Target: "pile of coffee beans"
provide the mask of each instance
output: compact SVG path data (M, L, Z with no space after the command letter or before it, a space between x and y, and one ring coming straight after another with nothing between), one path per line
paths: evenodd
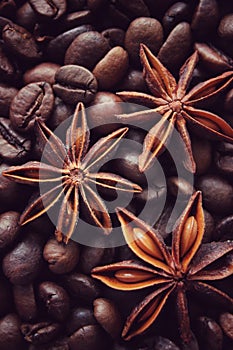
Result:
M143 77L139 54L140 43L145 43L177 79L181 65L197 49L199 60L190 83L190 87L233 68L233 2L226 0L133 0L1 0L0 5L0 263L0 350L9 350L180 350L180 345L177 324L171 301L149 332L130 342L123 341L121 337L122 328L127 316L132 309L144 296L144 291L122 292L112 290L93 279L90 274L93 267L121 260L136 259L127 246L101 248L100 238L96 237L96 247L88 247L71 240L68 244L58 243L54 237L54 225L46 215L24 226L19 225L20 215L26 207L38 194L38 188L16 183L3 176L1 172L13 165L20 165L30 160L41 160L41 149L36 141L35 120L40 119L53 131L72 114L78 102L92 108L88 116L88 126L101 125L90 133L92 143L119 127L114 116L122 113L121 99L115 92L126 90L130 91L149 92ZM183 177L178 176L173 162L167 151L159 157L165 176L165 180L152 168L148 176L152 179L150 186L146 186L145 176L138 170L138 157L141 153L145 133L137 128L131 128L127 137L138 144L133 148L118 147L118 158L106 165L108 169L142 186L143 191L132 200L129 208L136 213L149 200L150 210L144 219L149 223L153 222L158 201L164 200L165 206L155 226L169 243L171 238L166 228L178 191L182 194L180 201L186 203L194 189L202 190L205 215L205 242L233 240L233 145L226 142L214 142L190 130L194 156L197 166L193 184L187 181L184 170ZM229 350L233 349L233 310L223 310L207 306L201 300L191 299L189 305L192 328L196 341L193 349ZM233 84L220 95L201 107L217 114L233 126ZM218 288L232 296L233 276L215 284Z

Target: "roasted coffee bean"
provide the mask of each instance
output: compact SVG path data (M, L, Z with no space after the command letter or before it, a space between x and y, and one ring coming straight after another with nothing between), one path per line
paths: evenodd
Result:
M204 210L204 214L205 226L204 235L202 241L204 243L211 242L213 240L213 236L215 232L215 222L213 216L206 210Z
M84 33L80 34L71 44L67 50L65 55L65 59L64 61L65 65L71 65L73 64L82 66L88 69L92 70L95 66L104 56L110 49L108 41L104 36L97 32L93 31L91 31Z
M233 14L231 13L229 14L228 14L221 19L218 29L218 33L221 39L224 40L225 40L230 43L232 41L233 35L233 24L232 26Z
M233 145L229 143L225 142L222 142L217 145L214 158L215 164L219 172L223 174L230 176L228 177L232 176L233 172Z
M41 57L41 53L37 44L32 34L22 27L12 23L13 24L7 24L3 29L2 37L7 48L9 50L20 59L29 60L34 60L33 61L37 60Z
M97 298L99 299L95 299L93 304L94 308L94 315L97 321L112 338L116 338L119 337L121 330L122 326L122 322L120 314L115 304L111 301L107 299L101 298Z
M171 32L164 43L160 49L157 58L172 72L176 72L182 65L188 57L190 53L191 49L192 41L192 36L190 26L187 22L182 22L177 25Z
M15 84L17 81L18 76L19 78L19 72L16 67L12 59L9 58L4 49L4 46L1 42L0 45L0 71L1 81L3 81L7 83L10 83ZM13 87L7 87L7 89L9 89L13 90ZM5 94L7 95L10 93L6 90ZM0 100L0 107L2 102L2 97ZM3 115L1 111L1 115L4 116L4 113ZM0 94L1 92L1 87L0 89ZM2 85L1 83L0 88ZM6 98L5 96L4 99Z
M232 340L233 340L233 314L228 312L226 313L221 314L219 321L220 321L220 324L225 334Z
M91 309L86 308L82 307L78 307L74 309L70 312L69 319L68 318L66 328L69 336L76 331L81 328L88 325L93 325L97 324L97 321L95 317L94 318L93 310Z
M110 90L114 88L123 78L127 72L129 63L128 56L127 52L120 46L116 46L108 52L104 58L100 61L98 63L94 68L93 73L96 78L98 83L99 89L106 90Z
M76 104L80 102L88 103L92 101L97 91L97 82L95 77L90 71L83 67L75 65L65 65L59 69L56 73L55 78L56 83L53 87L56 94L65 102L69 104Z
M219 18L219 11L218 4L216 0L200 0L198 3L193 16L192 19L191 27L197 37L203 39L208 38L208 37L211 33L217 26Z
M55 98L54 107L52 113L49 118L47 123L50 129L54 130L65 120L70 117L71 117L74 112L74 110L73 106L65 103L58 97Z
M70 13L63 17L62 22L62 26L64 30L67 30L72 29L85 24L90 24L88 23L92 22L92 16L91 11L87 10L82 10L84 11L79 11Z
M20 216L21 215L17 212L13 211L9 211L2 214L0 214L0 249L2 249L8 246L14 242L17 238L19 234L20 230L20 227L18 223Z
M10 120L5 118L0 118L0 155L5 161L10 163L15 164L19 163L26 159L30 153L31 147L31 141L26 137L19 134L15 131L12 128Z
M68 343L68 339L64 337L65 338L56 339L53 341L46 344L39 345L35 345L33 344L29 345L29 350L70 350Z
M218 222L218 224L214 232L214 240L218 240L223 241L230 239L232 240L233 238L233 215L231 215L224 218Z
M179 349L173 342L166 338L159 336L157 336L153 338L148 340L145 340L143 345L138 347L137 346L137 350L179 350Z
M199 177L196 184L196 188L202 191L203 195L203 202L206 209L212 213L226 215L232 212L233 202L233 186L226 180L216 175L206 175Z
M1 350L10 350L21 349L23 345L23 339L20 330L20 321L17 315L15 314L9 314L0 320L0 338Z
M92 247L84 246L81 251L79 266L80 270L84 273L86 274L90 274L92 269L97 266L104 264L110 264L113 260L115 249L113 248L101 248L101 239L98 239L98 243L97 241L98 247ZM103 247L104 245L104 239L103 241Z
M29 84L22 88L14 98L11 104L10 109L10 119L14 128L21 132L26 132L33 131L35 121L38 117L41 121L45 122L49 116L53 108L54 102L54 97L51 85L45 82L38 82Z
M21 325L21 331L23 335L25 340L30 343L37 344L45 344L54 339L59 333L61 327L58 323L54 323L45 321L43 322L32 324L30 323L26 324L26 323Z
M46 51L49 57L54 61L60 63L58 64L63 64L64 60L65 53L68 48L74 39L79 35L85 32L93 31L93 27L91 25L87 24L72 29L64 32L59 35L51 40L48 44L47 49Z
M101 33L108 41L111 47L120 46L124 47L125 33L126 32L119 28L109 28L105 30Z
M93 350L106 349L108 344L106 337L106 334L99 325L89 325L81 328L69 337L69 340L70 350L76 350L78 346L80 350Z
M0 113L2 117L8 117L9 115L9 111L11 102L18 92L18 91L19 90L12 86L10 86L0 83ZM1 66L1 61L0 64Z
M79 260L79 247L77 243L71 240L66 244L60 243L55 239L50 239L46 244L44 248L43 254L44 258L49 264L49 268L53 273L58 274L64 274L70 272L74 269L77 264Z
M3 272L12 284L27 284L31 283L38 274L42 265L42 241L40 236L31 232L23 234L21 241L14 246L5 256L2 263Z
M36 22L37 22L37 16L35 12L32 8L29 2L25 2L17 11L16 13L16 17L15 22L19 25L25 28L30 31L31 30L33 30Z
M27 285L17 285L13 286L14 301L17 312L21 319L25 321L29 321L29 322L35 319L37 315L37 306L35 297L34 286L31 284Z
M29 0L29 2L31 6L38 16L42 18L50 18L57 19L63 15L65 13L66 9L66 0L54 0L50 1L42 0Z
M198 339L199 343L203 349L220 350L222 349L223 335L222 331L220 327L213 319L206 317L203 316L198 319L196 323L196 332Z
M192 194L194 191L192 184L191 184L183 178L179 177L171 177L169 178L168 179L168 189L171 194L176 197L179 190L179 195L182 196L183 200L185 198L189 198Z
M65 284L66 285L68 290L72 295L80 300L84 301L86 303L90 304L98 297L100 293L99 286L97 282L97 281L90 277L80 273L75 272L66 276L64 276L64 280Z
M56 71L61 67L59 65L54 63L48 62L44 62L38 65L37 65L30 69L26 71L23 77L23 78L25 84L29 84L35 82L40 82L42 81L50 84L54 84L55 80L55 75Z
M119 84L118 89L120 91L130 91L147 92L147 87L145 83L145 81L143 77L143 73L142 72L138 70L130 69L121 83Z
M207 172L210 167L212 160L212 144L207 140L200 138L196 137L192 137L192 149L193 155L196 165L196 173L197 175L201 175Z
M183 22L183 21L188 22L191 16L191 5L184 2L175 2L166 12L163 18L163 27L168 34L178 23Z
M130 59L131 63L137 66L140 66L140 57L139 59L140 44L142 43L146 45L151 49L154 54L157 54L162 44L163 40L163 29L159 21L153 18L141 17L143 18L138 18L133 21L130 25L126 32L125 39L125 47L128 52Z
M16 8L16 4L14 0L4 0L6 1L1 1L0 4L0 15L3 16L7 16L12 17L12 16L15 12Z
M39 296L46 309L48 316L59 322L64 321L67 317L69 313L69 306L70 304L68 295L64 288L53 282L45 281L47 282L42 282L39 286Z

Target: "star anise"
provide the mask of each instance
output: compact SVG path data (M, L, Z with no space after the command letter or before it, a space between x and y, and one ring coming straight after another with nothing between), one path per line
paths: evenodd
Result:
M13 166L6 170L3 174L13 180L22 183L31 185L40 184L46 184L51 185L50 188L31 204L26 209L21 216L19 224L23 225L37 218L46 212L57 202L62 198L62 203L59 212L56 230L55 233L58 241L68 242L76 226L79 214L79 197L81 196L90 216L97 226L101 227L106 234L110 233L112 228L111 219L106 206L102 199L92 187L92 183L101 187L128 192L141 192L141 187L113 173L100 172L96 172L101 163L111 159L120 141L129 130L126 128L122 128L99 140L88 150L90 133L87 124L86 115L83 104L79 103L74 114L71 125L67 130L65 144L43 123L37 120L37 131L39 142L44 149L44 156L49 164L36 161L31 161L21 166Z
M128 114L123 114L118 116L119 121L130 122L140 121L144 122L149 119L154 118L156 123L151 129L145 138L143 147L143 151L139 159L139 167L142 172L150 167L156 157L160 154L167 144L175 126L182 138L184 142L186 153L185 166L190 172L195 172L195 162L193 158L190 137L186 126L186 122L196 128L203 130L208 137L233 142L233 130L228 123L217 115L207 111L195 107L197 103L202 102L219 93L229 85L233 79L233 71L226 72L214 78L208 80L197 85L188 92L187 91L195 66L198 60L198 53L196 52L186 61L180 70L178 83L173 76L151 52L143 43L140 50L140 54L143 70L145 80L152 95L136 92L119 92L118 95L125 101L133 102L153 108L144 112L139 112Z
M169 297L173 292L176 297L177 313L182 342L187 345L192 341L192 335L187 305L187 290L203 294L218 301L226 308L233 309L233 299L226 294L204 281L220 280L233 274L233 241L215 242L201 244L204 232L204 219L201 192L196 192L192 196L173 231L171 249L167 247L161 235L144 222L125 209L119 209L118 215L126 242L130 248L141 261L124 261L100 267L94 268L91 275L112 288L125 291L137 290L149 287L156 288L142 302L133 309L125 324L122 335L125 340L129 340L147 330L157 318ZM152 265L147 267L143 262Z

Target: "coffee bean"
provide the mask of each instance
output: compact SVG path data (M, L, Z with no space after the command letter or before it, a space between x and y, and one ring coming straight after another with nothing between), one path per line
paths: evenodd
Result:
M200 175L206 173L210 167L212 160L212 144L207 140L196 137L192 137L192 149L193 155L196 165L196 174Z
M44 62L38 65L37 65L30 69L26 71L23 77L25 85L35 82L40 82L42 81L48 83L52 85L55 81L54 77L56 72L60 67L59 65L54 63L48 62Z
M188 57L190 53L191 49L192 41L192 36L190 26L187 22L180 23L173 29L160 49L157 58L172 72L176 72L182 65Z
M226 180L216 175L204 175L198 179L195 187L203 192L203 202L206 209L212 213L226 215L232 212L233 202L233 186Z
M95 94L97 91L97 82L95 77L90 71L83 67L75 65L67 65L62 67L56 72L55 79L56 83L53 87L56 94L65 102L69 104L76 104L79 102L90 103L94 98Z
M25 28L30 31L31 30L33 30L36 22L37 22L37 16L35 12L32 8L29 2L25 2L21 7L19 7L16 13L16 18L15 20L17 24Z
M48 316L59 322L64 321L67 317L69 313L69 304L70 304L68 295L64 288L53 282L46 281L46 282L41 283L39 286L39 296L46 309Z
M94 315L96 319L99 323L104 329L112 338L116 338L119 337L121 330L122 326L122 322L120 314L115 304L114 303L107 299L101 298L97 298L99 299L95 299L93 304L94 308Z
M141 350L179 350L179 349L173 342L166 338L159 336L157 336L153 338L148 340L145 340L145 345L140 346L136 349Z
M105 30L101 33L108 41L111 47L120 46L124 47L125 33L122 29L116 28L109 28Z
M34 287L31 283L27 285L17 285L13 286L14 301L17 312L21 319L25 321L29 321L29 322L35 319L37 315L37 306L35 296Z
M233 238L233 215L232 215L225 217L221 220L218 223L214 232L214 239L217 240L224 241L230 239L232 240Z
M221 39L225 40L229 42L231 42L233 37L233 26L232 24L233 14L231 13L222 18L219 25L218 29L218 33Z
M204 209L204 214L205 226L204 235L202 241L204 243L211 242L213 240L213 236L215 232L215 222L213 217L208 211Z
M62 274L70 272L74 269L77 264L79 260L79 247L77 243L71 240L66 244L60 243L55 239L50 239L46 244L44 248L43 254L44 258L49 264L49 268L53 273L58 274Z
M0 6L0 15L3 16L7 16L12 17L12 13L13 14L15 13L16 5L15 1L13 0L7 0L5 1L1 1Z
M206 39L217 26L219 18L219 11L218 4L216 0L200 0L195 10L195 12L192 19L191 27L197 37L201 39Z
M10 86L0 83L0 113L2 117L8 117L9 115L9 111L11 102L18 92L18 91L19 90L12 86ZM3 63L4 65L4 60Z
M164 16L162 21L164 29L168 33L174 29L176 25L183 21L188 22L191 16L191 5L184 2L175 2L166 12Z
M65 104L60 98L56 97L55 99L54 106L52 113L49 118L47 123L50 129L54 130L65 120L70 117L74 113L74 109L72 105Z
M215 164L219 172L230 177L232 176L233 172L233 148L232 144L226 142L222 142L217 145L214 158Z
M27 85L20 90L13 100L11 104L10 111L10 119L14 128L21 132L28 132L33 130L36 118L38 118L42 121L46 121L50 114L52 110L54 102L54 97L51 85L45 82L38 82L36 83L32 83Z
M69 336L76 331L81 328L88 325L93 325L97 324L97 321L95 317L94 318L93 310L86 308L82 307L78 307L72 310L68 320L67 319L67 324L66 328Z
M228 312L226 313L221 314L219 321L220 321L220 324L225 334L232 340L233 340L233 314Z
M89 24L92 20L92 16L91 11L87 10L82 10L84 11L79 11L70 13L63 17L62 22L62 26L64 30L67 30L72 29L85 24Z
M65 338L55 339L55 340L50 342L46 344L39 345L35 345L33 344L29 345L29 350L70 350L68 343L68 339L64 337Z
M13 62L6 53L4 49L4 46L1 42L0 45L0 71L1 81L5 81L6 83L10 83L15 84L15 83L19 77L19 72ZM0 99L0 107L2 103L2 99L1 97ZM13 90L13 87L6 87L9 89ZM10 94L8 93L10 92L6 90L6 95ZM2 116L5 116L3 113ZM2 84L0 85L1 87L2 85ZM5 97L3 98L4 100L5 98Z
M3 259L2 265L3 271L6 276L12 284L29 284L38 274L42 265L42 244L41 239L38 235L31 232L29 232L26 234L24 233L22 240L14 246L14 248L7 253Z
M37 60L41 57L41 53L37 44L32 34L22 27L12 23L13 24L7 24L3 29L2 37L7 48L15 55L21 59L33 61Z
M125 39L125 47L128 52L130 59L131 63L138 67L140 64L139 52L140 48L140 44L142 43L146 45L151 49L154 54L157 54L162 44L163 40L163 29L159 21L153 18L141 17L143 18L138 18L133 21L130 25L126 32Z
M105 349L107 348L106 335L102 329L99 325L89 325L81 328L73 334L70 336L69 341L70 349L72 350L76 350L78 346L80 350L97 350L101 349Z
M130 69L123 80L118 87L118 90L121 91L130 91L147 92L147 87L145 83L145 81L143 77L143 73L141 71L133 69Z
M97 32L93 31L91 31L84 33L80 34L71 44L67 50L65 55L65 59L64 61L65 65L71 65L73 64L82 66L88 69L92 70L95 66L104 56L110 49L108 41L104 36Z
M220 327L213 319L206 317L201 317L196 321L197 334L199 342L201 345L203 349L220 350L222 349L223 336L222 331Z
M97 266L101 264L110 264L113 260L115 249L113 248L101 248L101 238L100 240L99 238L97 243L99 247L92 247L84 246L81 251L79 267L82 272L86 274L90 274L92 269ZM103 246L104 244L104 239L103 241Z
M59 35L51 40L48 44L47 47L47 53L50 58L54 61L60 64L63 64L64 60L65 53L67 49L75 38L79 35L85 32L93 31L93 27L91 25L87 24L85 25L79 26L72 29L64 32Z
M18 223L20 215L18 212L13 211L9 211L2 214L0 214L0 249L2 249L8 246L14 242L17 238L19 234L20 230L20 227Z
M129 62L128 61L128 54L124 49L118 46L110 50L106 55L94 68L93 73L97 80L99 88L103 90L110 90L114 88L122 79L125 75L128 69Z
M65 13L66 9L66 0L54 0L50 1L44 0L29 0L29 2L31 6L38 16L39 16L43 19L44 18L50 18L57 19L59 18Z
M84 302L89 304L93 302L93 300L97 298L98 297L100 292L99 289L98 283L92 278L88 276L76 272L71 274L64 277L64 281L67 288L72 295L80 300L84 301Z
M13 314L9 314L0 320L0 332L1 350L10 350L21 349L23 345L21 332L20 331L20 321L17 315Z
M26 341L30 343L36 344L45 344L54 339L59 333L61 327L59 324L45 321L46 322L41 322L33 324L29 323L22 324L21 327L21 331Z
M21 135L17 132L12 129L10 120L5 118L0 118L0 156L7 162L14 164L20 163L27 158L30 152L31 148L31 141L26 137Z
M168 187L169 191L172 195L176 197L179 190L179 195L181 195L183 199L185 198L189 198L192 194L194 191L194 189L192 185L187 181L183 178L179 177L171 177L169 178L168 179Z

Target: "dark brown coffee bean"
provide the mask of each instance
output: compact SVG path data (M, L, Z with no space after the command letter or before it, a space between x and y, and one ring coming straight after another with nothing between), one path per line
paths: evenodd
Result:
M65 13L66 9L66 0L48 0L50 1L44 0L29 0L29 2L31 6L36 13L36 14L42 18L50 18L57 19L63 15Z
M107 344L106 343L106 335L105 333L99 325L89 325L81 328L73 334L70 336L69 341L70 349L72 350L76 350L78 346L80 350L97 350L102 349L106 349Z
M46 82L52 85L55 81L55 75L56 71L60 68L60 65L54 63L48 62L44 62L26 71L23 77L24 82L25 84L29 84L35 82L42 82L40 81Z
M8 314L8 315L1 319L0 322L0 338L1 350L10 350L21 349L23 345L22 339L23 340L20 330L20 321L17 315L13 314Z
M153 18L141 17L143 18L138 18L133 21L130 25L126 32L125 39L125 47L128 52L130 59L131 63L137 66L140 66L140 59L139 55L140 45L142 43L146 45L151 49L154 54L157 54L162 44L163 40L163 29L159 21Z
M79 11L70 13L63 17L62 22L62 26L64 30L67 30L72 29L85 24L90 24L88 23L92 22L92 16L91 11L90 11L86 9L82 11Z
M69 306L70 304L68 295L64 288L53 282L46 281L46 282L41 283L39 286L39 296L43 303L47 312L48 316L59 322L64 321L67 317L69 313Z
M0 214L0 249L2 249L13 243L17 238L19 234L20 230L20 227L18 223L20 216L21 215L17 212L13 211L9 211L2 214Z
M10 86L0 83L0 113L2 117L8 117L9 115L10 106L13 99L16 95L18 93L18 89L12 86ZM3 63L4 65L4 60ZM1 61L0 64L1 66Z
M65 59L64 61L65 65L73 64L82 66L88 69L92 70L95 66L104 56L110 49L108 41L104 36L97 32L93 31L88 31L90 32L80 34L71 44L67 50L65 55Z
M204 214L205 226L204 235L202 241L204 243L211 242L213 240L213 236L215 232L215 224L213 216L206 210L204 210Z
M106 55L94 68L93 73L97 80L99 88L103 90L110 90L116 86L124 77L128 69L129 62L127 53L124 49L118 46L110 50Z
M208 36L217 26L219 18L219 11L218 4L216 0L200 0L195 10L194 16L193 16L192 20L191 27L197 37L202 39L208 37Z
M203 316L198 319L196 323L196 332L199 342L199 343L203 349L220 350L222 349L223 336L222 331L220 327L213 319L206 317Z
M29 323L27 324L22 324L21 327L21 331L24 336L25 340L30 343L36 344L45 344L54 339L59 333L61 327L58 323L46 322L42 322L34 324Z
M109 28L105 30L101 33L108 41L111 47L120 46L124 46L125 35L125 31L121 30L123 29L115 28Z
M122 326L122 322L120 314L115 304L111 301L107 299L101 298L99 298L95 300L93 304L94 308L94 315L97 321L112 338L115 338L119 337L121 330Z
M203 202L206 209L212 213L226 215L232 212L233 202L233 186L226 180L216 175L204 175L198 179L195 187L203 192Z
M81 251L79 267L82 272L86 274L90 274L93 268L100 265L105 264L110 264L113 260L115 249L113 248L101 248L84 246ZM99 238L97 243L99 247L100 245L101 247L101 241ZM104 245L104 240L103 243Z
M223 174L228 175L229 177L233 175L233 145L229 143L225 142L222 142L218 144L216 148L215 155L214 159L215 165L219 172Z
M10 111L10 119L14 128L21 132L27 132L31 131L34 127L35 120L38 118L42 121L46 121L50 114L53 108L54 101L54 97L51 85L45 82L38 82L36 83L32 83L27 85L20 90L13 100L11 104Z
M65 102L69 104L76 104L80 102L88 103L92 101L97 91L97 82L95 77L90 71L83 67L75 65L67 65L62 67L56 72L55 79L56 83L53 87L56 94Z
M177 25L172 31L169 35L165 42L160 49L157 57L170 71L175 72L179 69L188 57L191 50L192 40L192 36L190 26L187 22L182 22Z
M37 306L35 296L34 288L32 284L28 284L30 285L17 285L13 286L14 301L16 309L21 319L25 321L29 321L29 322L35 319L37 315Z
M157 336L153 338L148 340L149 341L145 340L144 342L146 344L138 347L136 348L139 350L179 350L179 349L173 342L166 338L159 336Z
M19 134L13 130L9 119L4 118L0 118L0 155L5 161L10 163L15 164L22 162L29 155L31 148L31 141L26 137Z
M29 2L25 2L17 11L16 13L16 17L15 22L19 25L25 28L30 31L31 30L33 30L36 22L37 22L37 16L35 12L32 8Z
M72 310L68 320L67 321L67 327L66 325L67 332L69 336L76 331L81 328L88 325L93 325L97 324L97 321L95 317L94 318L93 310L91 309L86 308L82 307L78 307Z
M121 83L119 84L118 89L120 91L130 91L145 92L147 91L147 87L145 83L145 81L143 77L143 73L142 72L138 70L130 69Z
M54 61L60 63L58 64L63 64L64 60L65 53L67 49L75 38L79 35L85 32L93 31L93 27L91 25L87 24L72 29L64 32L59 35L51 40L48 44L47 49L46 51L49 57Z
M169 178L168 179L168 188L171 194L176 197L179 190L179 194L182 195L182 198L186 198L191 196L194 191L194 189L192 185L187 181L183 178L179 177L171 177Z
M74 269L77 264L79 260L79 247L77 243L71 240L70 240L68 244L59 243L56 239L50 239L47 243L44 248L43 254L44 258L49 264L49 268L53 273L58 274L62 274L70 272Z
M35 345L33 344L29 345L29 349L27 350L70 350L68 343L68 339L64 337L65 338L56 339L53 341L46 344L39 345Z
M220 324L225 334L232 340L233 340L233 314L228 312L226 313L221 314L219 321L220 321Z
M214 240L218 240L223 241L230 239L232 240L233 238L233 214L222 219L218 224L214 232Z
M4 27L3 31L2 36L7 48L15 55L21 59L28 60L37 60L41 57L41 53L37 44L34 38L30 32L29 32L24 28L15 24L8 24Z
M214 73L219 74L232 69L233 63L232 59L214 47L206 44L204 43L195 43L194 47L198 52L200 60L200 62L205 68Z
M211 164L212 160L212 146L210 142L209 141L202 138L194 137L192 137L192 149L193 155L196 165L196 174L200 175L206 173L208 170Z
M3 272L12 284L27 284L31 283L38 274L42 265L42 244L40 236L29 231L26 235L25 232L21 241L15 245L13 249L7 254L5 256L2 263Z
M7 16L12 17L12 16L15 12L16 8L16 4L14 0L4 0L6 1L1 1L0 4L0 15L3 16Z
M66 104L58 97L55 98L54 107L52 113L49 118L47 123L50 129L54 130L65 120L70 117L74 113L74 109L72 105Z
M233 24L232 26L233 14L231 13L222 18L219 25L218 29L218 33L221 39L225 40L229 42L231 42L233 37Z
M14 84L17 80L17 75L19 75L19 73L16 68L15 65L5 52L4 47L2 43L0 43L0 71L1 81L5 81L7 83L12 83ZM2 103L2 99L0 99L0 107ZM2 116L5 116L5 114L2 114ZM10 88L13 89L13 88L14 87Z
M89 304L93 302L99 295L100 292L98 284L94 279L88 276L78 273L73 273L64 277L64 281L67 288L72 295L80 300L84 301L84 302Z
M163 18L163 27L168 34L178 23L183 22L183 21L188 22L191 16L191 6L188 4L184 2L175 2L166 12Z

